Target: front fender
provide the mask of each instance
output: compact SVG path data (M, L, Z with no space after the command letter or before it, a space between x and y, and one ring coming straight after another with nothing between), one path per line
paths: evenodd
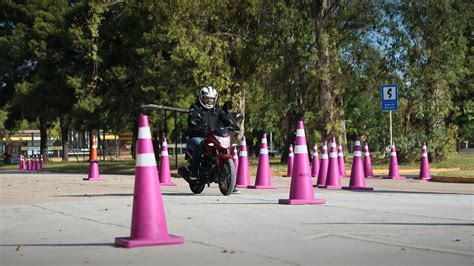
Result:
M233 157L229 154L220 154L218 155L217 156L217 164L218 166L222 165L223 162L232 158Z

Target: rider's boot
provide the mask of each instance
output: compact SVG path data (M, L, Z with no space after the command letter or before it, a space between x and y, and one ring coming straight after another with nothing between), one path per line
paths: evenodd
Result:
M189 178L190 180L194 181L198 180L198 174L199 164L199 160L195 160L191 161L188 167L189 171L190 171Z
M190 181L191 183L191 179L189 178L190 174L189 170L185 167L183 166L178 168L178 173L183 179L189 183Z
M198 179L198 173L197 168L190 167L191 170L189 175L189 179L193 181L199 180Z

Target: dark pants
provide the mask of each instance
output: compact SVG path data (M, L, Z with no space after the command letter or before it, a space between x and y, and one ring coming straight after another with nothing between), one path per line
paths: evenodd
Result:
M191 151L192 157L192 162L190 166L190 170L191 174L197 174L197 172L200 162L201 157L203 153L203 146L204 138L200 137L195 137L191 139L188 141L186 149L190 151Z

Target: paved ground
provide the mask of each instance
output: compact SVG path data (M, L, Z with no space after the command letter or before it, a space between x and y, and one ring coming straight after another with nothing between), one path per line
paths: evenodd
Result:
M334 191L315 189L316 198L324 198L328 202L323 205L290 206L277 204L279 198L288 198L290 178L274 178L272 182L280 187L275 190L242 190L240 195L221 196L217 187L206 188L202 195L192 195L182 179L173 179L178 185L174 187L162 187L168 232L185 237L185 244L129 249L114 247L114 237L129 236L130 230L134 176L105 175L102 182L82 181L83 175L48 173L21 173L17 171L0 171L1 188L0 221L0 265L7 265L374 265L472 265L474 257L473 184L450 184L411 180L389 180L375 179L367 180L367 185L376 188L373 192ZM343 185L349 182L345 177Z

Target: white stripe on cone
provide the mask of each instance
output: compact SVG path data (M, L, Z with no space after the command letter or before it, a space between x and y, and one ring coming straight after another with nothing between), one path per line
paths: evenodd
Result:
M361 157L362 156L362 152L360 151L354 151L354 156L357 157Z
M326 154L322 154L321 159L328 159L328 155Z
M156 166L155 154L153 153L144 153L142 154L137 154L136 165L137 166Z
M422 153L422 157L428 157L428 154L426 153Z
M260 149L260 154L268 154L268 149Z
M248 152L246 151L240 151L239 155L242 157L247 157L248 156Z
M265 138L264 137L261 141L261 143L265 143L266 144L267 143L267 139Z
M294 153L297 154L308 154L307 146L305 145L295 145Z
M297 129L296 134L297 137L305 137L305 133L304 129Z
M151 139L151 133L149 127L139 127L138 135L138 139Z
M163 156L168 156L168 154L169 156L168 151L162 151L161 154Z
M331 158L337 158L337 153L333 152L331 152L330 155Z

